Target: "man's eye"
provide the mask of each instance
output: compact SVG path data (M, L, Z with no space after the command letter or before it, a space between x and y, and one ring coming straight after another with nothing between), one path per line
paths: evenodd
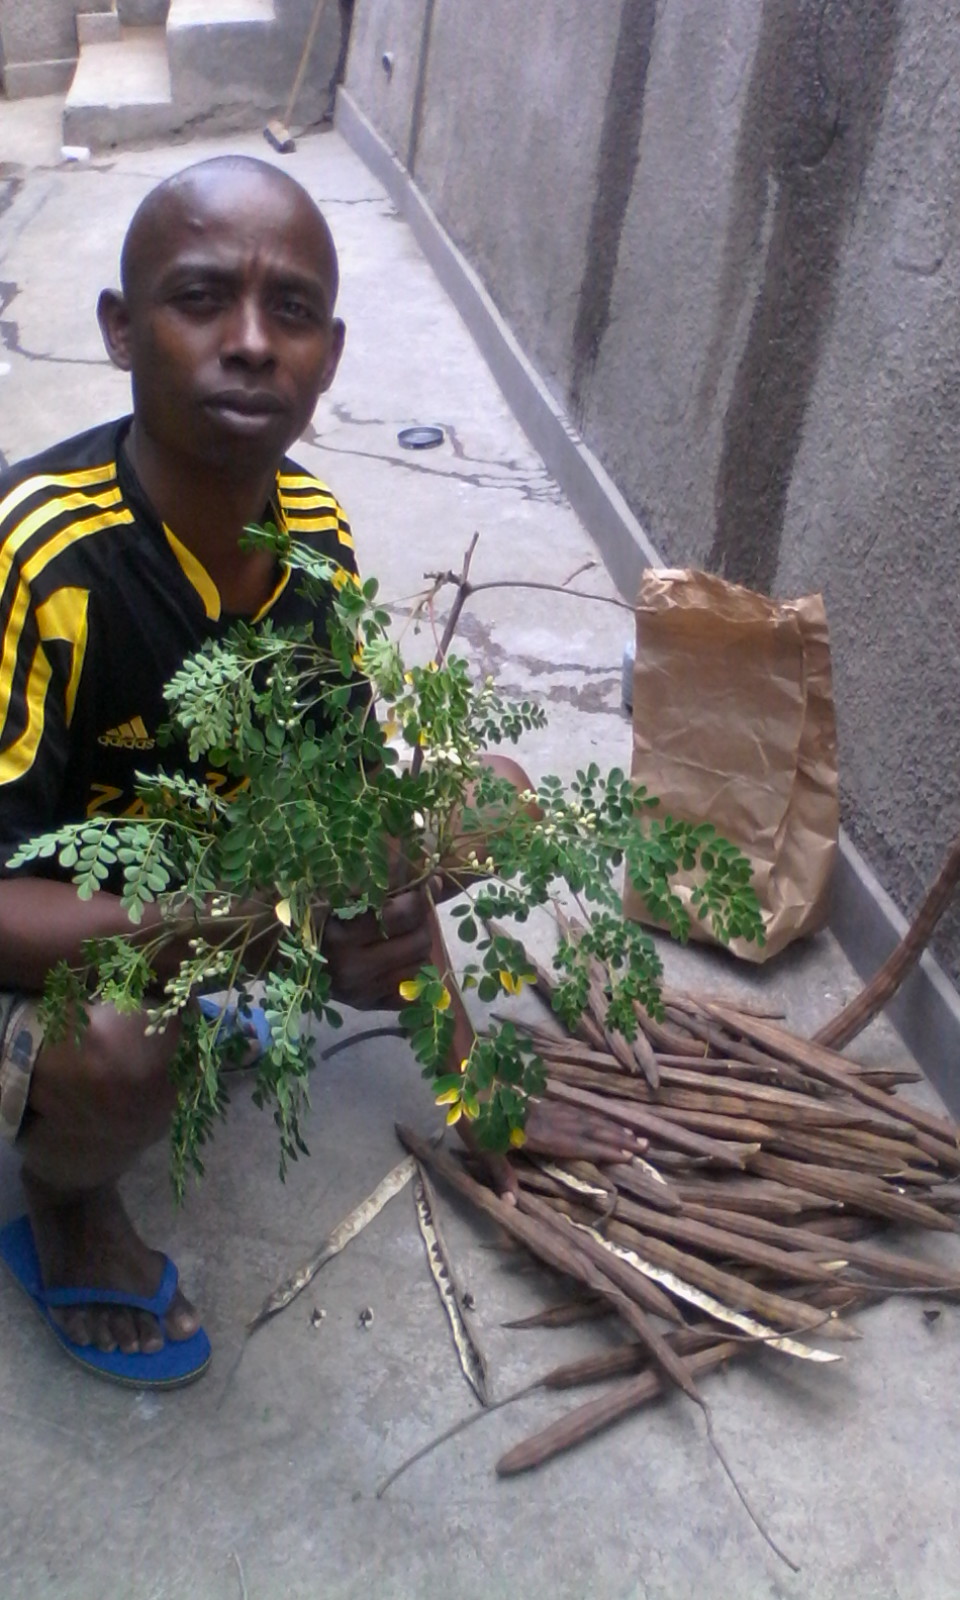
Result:
M179 291L175 297L176 303L187 309L204 309L213 307L219 304L222 297L212 287L198 285L188 287Z
M311 321L316 319L315 309L306 302L295 297L284 297L280 303L279 307L281 315L290 320L301 321Z

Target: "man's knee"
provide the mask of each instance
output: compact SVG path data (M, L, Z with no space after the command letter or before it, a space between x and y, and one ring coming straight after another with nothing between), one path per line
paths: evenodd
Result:
M144 1014L123 1014L103 1004L90 1007L89 1019L79 1044L71 1037L43 1047L34 1070L29 1106L37 1116L64 1124L75 1118L77 1133L132 1146L147 1145L164 1134L176 1100L169 1067L179 1034L174 1024L163 1034L147 1034Z
M145 1033L146 1021L142 1013L122 1014L107 1006L98 1006L93 1010L84 1045L88 1071L96 1085L101 1103L121 1121L133 1127L142 1122L149 1128L158 1124L161 1131L169 1120L176 1099L169 1067L179 1035L179 1029L174 1023L163 1033Z

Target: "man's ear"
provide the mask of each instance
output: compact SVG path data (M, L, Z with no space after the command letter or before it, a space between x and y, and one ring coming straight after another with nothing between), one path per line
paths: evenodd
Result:
M130 314L123 295L114 290L104 289L98 298L97 316L105 348L112 363L121 370L127 372L131 370L130 337Z
M331 340L323 371L320 393L326 392L333 382L344 348L346 331L344 322L336 317L331 324Z

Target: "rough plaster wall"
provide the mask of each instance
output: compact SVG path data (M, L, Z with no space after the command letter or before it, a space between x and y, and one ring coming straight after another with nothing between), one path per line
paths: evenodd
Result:
M532 360L570 411L669 561L696 561L753 586L784 594L823 589L832 626L845 824L904 910L912 910L960 824L960 732L955 710L960 474L960 269L953 252L960 131L960 43L952 0L671 0L630 0L591 9L560 0L523 8L495 0L481 14L465 0L435 0L415 175L445 226L479 272ZM370 25L370 55L351 54L350 88L377 125L387 122L372 48L411 7L399 0L358 0L358 23ZM939 938L939 952L955 977L960 971L960 914Z
M368 0L356 9L353 26L347 78L351 88L358 94L367 114L398 159L406 163L409 153L424 30L430 0L408 0L401 6L393 0ZM383 55L392 56L392 71L388 74L383 68Z
M734 347L749 321L750 269L743 285L743 304L718 308L725 233L733 222L728 176L736 149L739 110L756 45L758 13L754 5L722 0L706 8L696 0L677 0L654 16L647 73L611 95L611 114L624 118L628 104L642 99L642 126L635 131L635 178L620 224L616 270L607 317L591 359L584 362L576 411L585 436L594 444L638 515L671 560L704 563L713 536L713 478L720 449L720 418L714 393L705 404L701 396L711 381L711 345L717 324Z
M593 194L592 178L602 126L605 91L618 35L618 7L585 8L578 0L552 0L548 5L519 6L512 0L492 0L481 10L470 0L440 0L433 13L421 127L417 144L416 176L453 237L480 272L530 357L561 394L572 379L573 337L582 272L581 247L588 230Z
M824 588L832 624L841 717L843 811L853 836L902 905L913 908L935 873L960 825L957 671L960 660L960 267L954 248L958 224L956 175L960 161L960 45L952 3L904 5L895 64L873 156L842 252L831 330L818 367L790 483L777 585ZM937 941L956 975L960 966L960 918L955 911Z
M5 60L12 63L70 59L77 55L76 12L86 9L94 11L104 8L95 0L88 6L81 0L0 0L0 22Z

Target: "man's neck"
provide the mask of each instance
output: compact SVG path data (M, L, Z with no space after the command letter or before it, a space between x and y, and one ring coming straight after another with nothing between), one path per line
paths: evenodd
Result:
M239 541L245 525L260 520L274 493L278 464L265 467L260 463L210 467L188 459L171 460L133 421L125 442L128 457L143 490L162 522L201 562L217 586L226 611L253 612L263 604L274 586L276 563L268 551L240 551Z

